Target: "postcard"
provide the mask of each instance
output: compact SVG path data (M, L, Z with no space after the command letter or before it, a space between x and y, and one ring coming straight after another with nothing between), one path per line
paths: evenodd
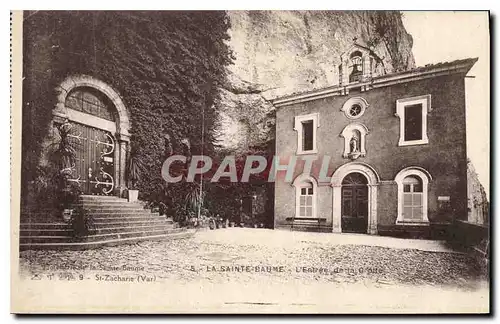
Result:
M125 314L271 314L490 314L490 156L490 57L489 12L483 11L357 11L306 10L295 11L11 11L11 157L12 200L11 231L11 312L18 314L50 313Z

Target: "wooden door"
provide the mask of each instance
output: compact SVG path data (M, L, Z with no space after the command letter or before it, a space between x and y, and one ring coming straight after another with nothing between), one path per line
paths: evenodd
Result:
M115 185L114 172L115 163L114 159L115 141L111 133L100 129L77 123L71 123L72 127L71 138L73 143L75 143L76 153L76 160L72 172L72 178L70 181L77 182L84 194L101 195L108 195L112 194Z
M367 233L368 215L368 187L366 184L366 178L358 173L347 175L344 180L342 186L342 232L363 233Z

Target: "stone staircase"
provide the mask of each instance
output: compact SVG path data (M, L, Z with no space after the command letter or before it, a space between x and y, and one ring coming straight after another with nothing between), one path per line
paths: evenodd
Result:
M35 249L52 249L56 250L67 249L87 249L113 245L134 243L139 241L183 238L191 236L193 231L177 227L173 220L144 208L139 202L132 203L122 198L107 196L96 196L82 195L78 204L87 210L93 221L93 229L91 234L76 240L70 225L63 222L39 223L20 223L20 250Z

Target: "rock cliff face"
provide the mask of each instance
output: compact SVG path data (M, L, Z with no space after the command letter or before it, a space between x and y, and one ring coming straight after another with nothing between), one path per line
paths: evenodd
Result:
M489 206L488 197L482 185L479 180L478 176L473 165L470 159L467 164L467 174L468 206L468 221L475 224L479 224L484 225L489 224Z
M388 73L413 68L415 63L412 52L412 38L405 30L399 12L307 11L230 11L231 28L230 32L231 38L230 44L235 54L235 64L230 67L230 77L228 85L223 90L223 111L221 117L221 144L227 148L239 151L243 151L254 145L259 145L273 138L273 108L268 99L298 91L310 90L338 84L338 66L340 62L340 55L352 45L355 38L357 43L371 48L382 60L384 69Z

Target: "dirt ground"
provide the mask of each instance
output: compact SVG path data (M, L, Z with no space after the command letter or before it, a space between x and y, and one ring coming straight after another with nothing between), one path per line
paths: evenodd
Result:
M323 311L334 312L416 312L423 310L434 312L485 312L488 308L488 277L470 256L449 250L439 241L411 240L365 235L276 231L261 229L228 228L211 231L199 231L192 238L169 241L155 241L83 251L23 251L20 255L20 271L25 278L36 276L78 281L123 283L128 278L153 278L154 283L182 287L184 293L192 289L194 294L203 300L199 291L202 286L205 294L214 289L208 303L188 304L193 302L192 296L186 300L189 310L206 310L211 305L229 312L234 310L274 312L287 310L297 312ZM243 288L246 293L234 294Z

